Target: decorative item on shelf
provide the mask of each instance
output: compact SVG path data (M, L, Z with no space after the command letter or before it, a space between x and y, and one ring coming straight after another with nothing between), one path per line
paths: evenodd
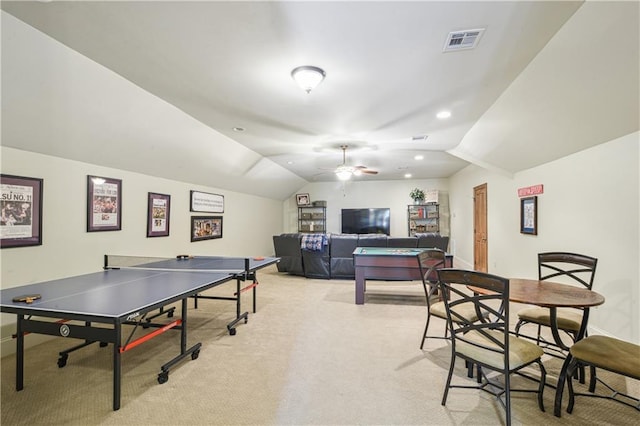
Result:
M424 191L418 188L414 188L410 193L410 197L414 200L414 204L419 204L423 203L425 198L425 194Z

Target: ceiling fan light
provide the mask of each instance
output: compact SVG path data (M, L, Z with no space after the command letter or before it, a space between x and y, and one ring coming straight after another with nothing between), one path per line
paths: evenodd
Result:
M339 180L344 181L349 180L353 172L349 169L345 167L339 167L335 172L335 173Z
M322 82L326 75L325 71L318 67L312 66L301 66L292 70L291 75L294 80L302 89L308 93L315 88Z

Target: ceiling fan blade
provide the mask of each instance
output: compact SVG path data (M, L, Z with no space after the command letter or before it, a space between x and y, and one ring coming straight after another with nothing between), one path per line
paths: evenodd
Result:
M361 171L360 169L361 173L368 174L378 174L378 171L366 169L362 169Z

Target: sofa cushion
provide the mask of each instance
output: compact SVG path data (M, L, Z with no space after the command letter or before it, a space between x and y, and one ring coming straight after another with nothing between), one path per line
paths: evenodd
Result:
M322 246L322 250L318 250L316 245L313 250L301 249L304 270L304 276L308 278L314 278L329 279L331 278L330 267L330 246L332 239L327 236L326 240L327 244Z
M287 272L296 275L304 275L303 263L300 245L301 245L301 234L280 234L273 237L275 256L281 258L277 265L278 272Z
M388 237L384 234L358 234L358 247L387 247L387 241Z
M355 279L355 269L353 261L353 253L357 247L358 243L358 234L335 234L331 236L330 253L330 262L331 278L344 279Z
M417 248L418 239L415 237L389 237L387 240L387 247L402 248Z

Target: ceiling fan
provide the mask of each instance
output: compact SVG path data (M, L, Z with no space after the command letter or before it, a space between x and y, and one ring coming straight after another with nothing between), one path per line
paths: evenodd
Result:
M364 166L348 166L346 163L346 150L348 147L348 145L341 145L340 147L343 152L343 163L336 168L334 172L339 180L349 180L353 176L358 176L362 174L377 174L378 172L374 170L371 170Z

